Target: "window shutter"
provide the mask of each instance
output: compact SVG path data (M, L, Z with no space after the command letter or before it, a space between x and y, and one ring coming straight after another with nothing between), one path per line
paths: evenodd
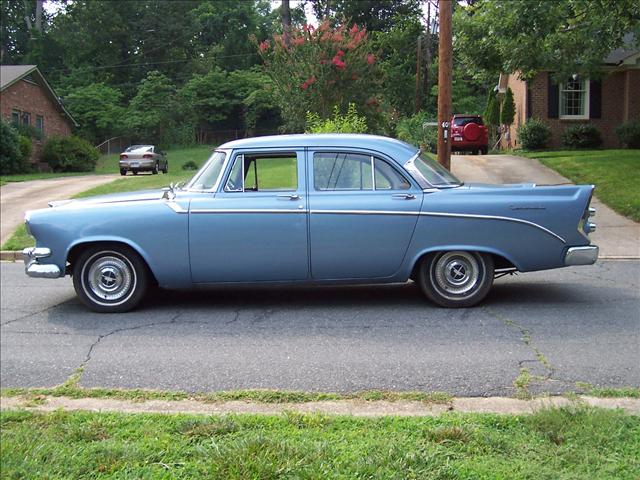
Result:
M601 118L602 102L602 84L600 80L590 80L590 87L589 110L589 118L596 119Z
M559 114L559 85L553 81L551 71L547 74L548 76L548 90L547 94L548 100L548 118L558 118Z

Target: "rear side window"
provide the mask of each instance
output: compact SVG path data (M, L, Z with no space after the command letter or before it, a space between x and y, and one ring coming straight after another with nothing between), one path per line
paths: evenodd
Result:
M456 126L464 126L470 123L474 123L479 125L483 125L483 121L481 117L456 117L453 121L453 125Z
M367 155L351 153L331 152L319 152L314 154L313 162L314 180L314 189L320 191L351 190L373 190L375 185L375 190L405 190L410 188L410 183L390 165L383 160Z

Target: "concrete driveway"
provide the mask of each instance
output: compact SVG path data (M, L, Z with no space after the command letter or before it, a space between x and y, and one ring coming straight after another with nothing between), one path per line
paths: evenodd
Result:
M102 184L108 183L120 177L119 175L87 175L56 178L52 179L21 182L13 182L0 187L0 245L5 243L16 229L24 220L25 211L33 209L46 208L48 201L66 199L76 194Z
M512 183L560 184L573 183L553 170L546 167L536 160L510 155L453 155L451 160L453 173L466 182L507 184ZM594 221L599 228L591 236L593 243L600 247L600 258L640 258L640 224L618 214L594 197L591 204L598 211Z

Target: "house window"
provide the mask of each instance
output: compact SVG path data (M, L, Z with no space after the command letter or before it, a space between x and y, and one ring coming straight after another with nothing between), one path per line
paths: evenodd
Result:
M572 78L560 85L560 118L569 119L589 119L589 80L578 77Z
M40 115L37 115L36 117L36 121L35 126L37 130L44 133L44 117Z
M30 125L31 123L31 114L28 112L22 112L22 124L25 125Z
M20 123L21 112L18 110L12 110L11 117L11 122L15 125L19 125Z

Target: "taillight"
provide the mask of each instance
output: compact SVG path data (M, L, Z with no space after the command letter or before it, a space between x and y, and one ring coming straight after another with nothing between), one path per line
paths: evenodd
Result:
M120 157L120 159L126 159L129 157L125 154L121 154Z
M152 155L148 154L144 154L143 157L143 158L147 159L152 158Z

